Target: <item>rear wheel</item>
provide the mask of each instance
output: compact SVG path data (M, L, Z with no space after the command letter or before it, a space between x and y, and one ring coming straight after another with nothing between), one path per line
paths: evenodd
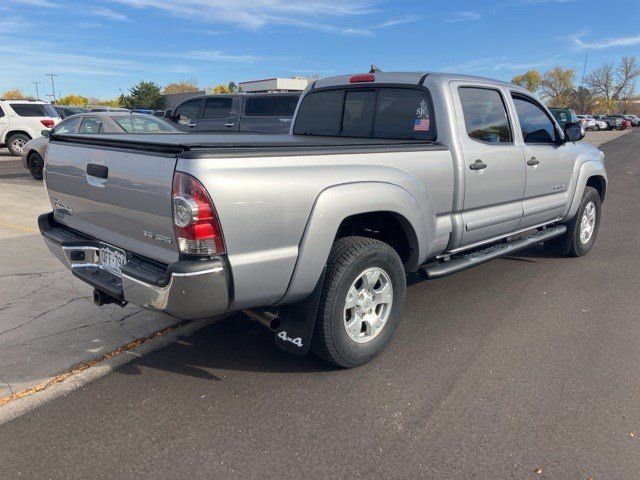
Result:
M601 125L597 124L593 127L595 131L600 131L600 126Z
M44 162L41 156L36 152L31 152L27 160L27 164L30 172L34 179L39 180L43 180L43 172Z
M567 225L567 232L562 236L545 243L545 247L557 253L577 257L585 255L590 252L595 242L599 227L601 212L601 199L596 189L592 187L587 186L584 191L579 208L572 220Z
M371 238L351 236L336 240L330 253L311 346L313 352L335 365L346 368L354 367L368 362L380 353L390 341L398 327L403 309L406 291L406 279L403 265L396 251L386 243Z
M18 156L20 155L24 146L30 139L26 134L16 133L7 138L6 143L7 147L12 154Z

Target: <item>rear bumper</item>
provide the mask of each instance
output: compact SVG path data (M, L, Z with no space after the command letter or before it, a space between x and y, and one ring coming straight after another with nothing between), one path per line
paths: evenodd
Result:
M189 319L201 318L225 313L229 307L229 277L225 263L220 258L208 259L182 260L170 265L165 265L137 255L132 255L123 268L121 278L99 267L99 240L84 235L56 222L51 213L40 216L38 220L40 231L50 251L77 277L101 291L121 301L131 303L147 309L161 311L178 318Z

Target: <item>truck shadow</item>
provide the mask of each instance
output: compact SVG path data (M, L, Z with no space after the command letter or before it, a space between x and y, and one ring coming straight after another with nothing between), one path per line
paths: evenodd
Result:
M283 351L276 347L273 333L241 314L237 314L206 327L187 338L181 339L162 349L158 350L122 367L118 372L134 376L143 372L140 367L145 367L162 370L206 380L220 381L219 371L231 370L240 371L298 373L299 372L318 372L335 370L330 366L311 354L303 358L294 356Z

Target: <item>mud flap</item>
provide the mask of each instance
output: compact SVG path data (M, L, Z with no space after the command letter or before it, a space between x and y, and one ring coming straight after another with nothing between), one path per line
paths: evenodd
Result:
M275 342L278 347L288 352L298 356L304 356L308 353L314 329L320 298L325 276L324 269L315 288L311 294L300 302L295 304L282 307L279 312L279 317L281 321L281 325L279 329L275 334Z

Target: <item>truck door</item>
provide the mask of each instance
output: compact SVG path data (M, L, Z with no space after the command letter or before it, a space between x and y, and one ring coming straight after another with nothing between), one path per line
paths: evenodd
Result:
M173 113L172 121L176 127L182 131L189 132L195 131L197 124L199 112L201 108L202 98L194 98L186 101L176 107Z
M197 132L225 132L236 133L238 126L238 97L225 96L223 97L212 97L206 98L203 111L196 128Z
M462 217L463 225L462 246L485 240L517 230L522 217L522 202L525 185L525 171L522 148L514 140L514 125L508 115L506 98L507 92L492 86L454 82L452 86L463 163L461 167L464 180L464 197Z
M298 101L298 96L293 95L291 96L273 95L275 96L257 96L253 97L247 96L244 101L243 112L241 116L239 132L243 133L262 133L285 134L289 132L291 124L291 120Z
M513 93L512 96L519 123L519 139L522 143L525 156L526 174L526 184L523 205L523 216L521 228L529 227L554 220L562 216L568 202L568 188L571 180L576 155L574 143L559 145L555 141L559 133L556 126L547 112L535 99L520 93Z

